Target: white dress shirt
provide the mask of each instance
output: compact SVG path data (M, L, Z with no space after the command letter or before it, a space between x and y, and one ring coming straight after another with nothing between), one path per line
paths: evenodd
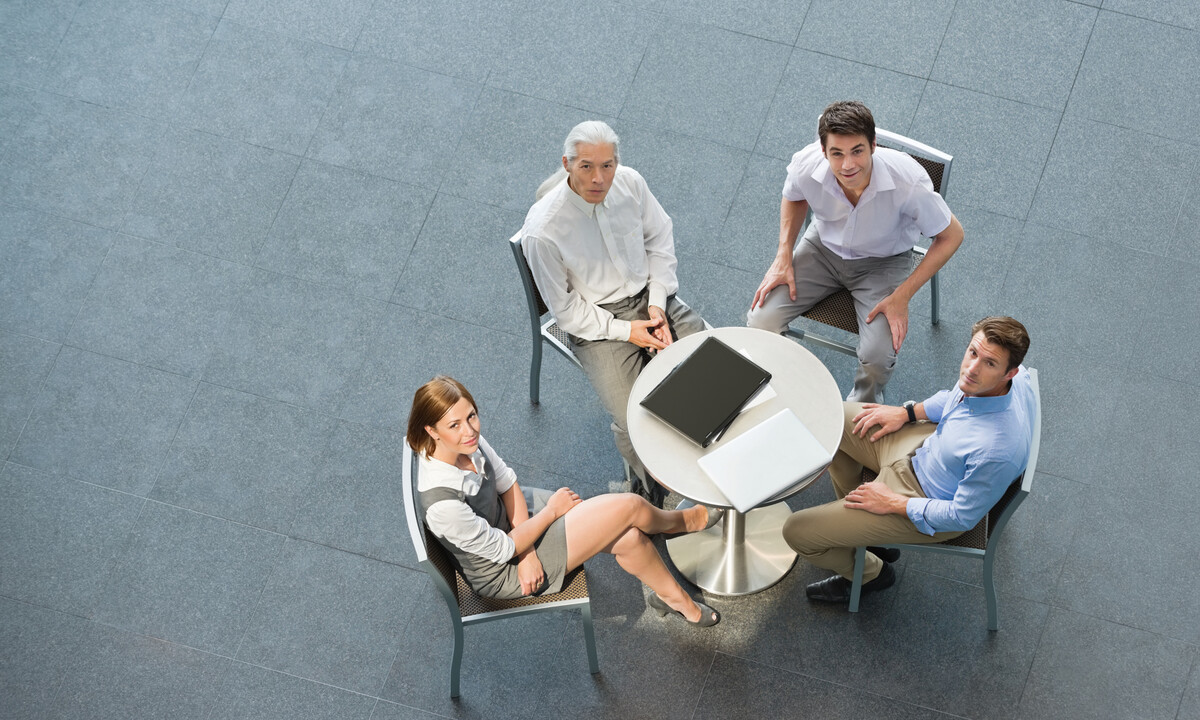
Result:
M498 563L507 563L515 555L515 543L506 533L492 526L463 501L445 500L434 503L427 508L426 524L436 536L444 538L463 550ZM424 492L439 486L461 491L466 495L473 496L479 492L481 486L478 474L463 470L437 459L419 455L418 492ZM479 437L479 447L471 457L476 469L483 470L484 451L491 463L496 483L496 494L501 494L511 488L516 480L515 472L504 463L484 439Z
M882 147L874 150L870 182L856 205L850 204L823 154L818 141L795 153L788 167L782 196L791 201L808 200L821 242L837 255L847 260L898 255L911 250L920 236L933 237L949 226L952 215L945 201L934 189L926 171L906 153Z
M570 189L565 178L529 210L522 232L522 247L539 290L561 329L586 340L629 340L631 322L618 319L598 305L633 297L646 288L649 294L649 304L665 309L667 298L678 290L671 220L651 192L642 176L631 168L618 165L611 188L602 203L592 205Z

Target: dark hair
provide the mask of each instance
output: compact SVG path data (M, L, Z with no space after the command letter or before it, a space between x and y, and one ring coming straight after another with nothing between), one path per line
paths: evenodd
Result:
M407 428L406 439L415 452L426 456L432 453L436 446L435 441L425 429L426 426L433 426L456 404L464 398L478 410L475 400L467 389L459 382L451 377L439 375L420 387L414 395Z
M818 133L822 149L826 147L827 136L831 134L848 136L861 135L865 136L872 147L876 140L875 123L872 113L864 104L858 101L837 101L826 107L819 120Z
M1030 344L1030 338L1024 325L1011 317L1003 316L990 316L979 320L972 328L972 338L976 334L982 332L986 340L1007 350L1009 354L1008 364L1006 370L1011 370L1021 364L1024 359Z

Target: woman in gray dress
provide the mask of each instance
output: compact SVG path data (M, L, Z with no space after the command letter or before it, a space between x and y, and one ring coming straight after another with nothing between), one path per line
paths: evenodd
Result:
M658 509L634 493L609 494L584 500L565 486L553 493L522 491L513 473L480 435L480 423L475 401L467 389L451 377L439 376L417 389L408 421L407 442L419 456L418 491L426 525L454 557L470 586L481 595L506 599L561 591L564 576L600 551L613 554L620 566L652 589L647 603L662 616L673 612L692 625L711 626L719 622L720 614L703 603L696 603L674 579L648 536L659 533L692 532L711 527L722 515L701 505L672 511Z

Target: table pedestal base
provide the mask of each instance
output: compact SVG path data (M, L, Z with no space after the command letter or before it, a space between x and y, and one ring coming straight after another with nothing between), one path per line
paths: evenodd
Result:
M720 526L670 539L666 543L671 560L685 577L704 590L718 595L742 595L758 592L772 586L787 574L798 557L784 540L780 528L792 512L785 502L755 509L745 514L729 508Z

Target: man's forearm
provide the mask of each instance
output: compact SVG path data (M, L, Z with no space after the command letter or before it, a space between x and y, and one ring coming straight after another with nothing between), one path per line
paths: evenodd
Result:
M921 261L906 280L894 292L908 301L948 262L961 245L964 237L964 231L956 217L952 215L950 225L943 231L933 238L930 247Z
M779 242L777 250L777 255L790 258L794 250L795 241L803 224L808 208L808 201L793 201L783 198L781 202L780 215L780 227Z

